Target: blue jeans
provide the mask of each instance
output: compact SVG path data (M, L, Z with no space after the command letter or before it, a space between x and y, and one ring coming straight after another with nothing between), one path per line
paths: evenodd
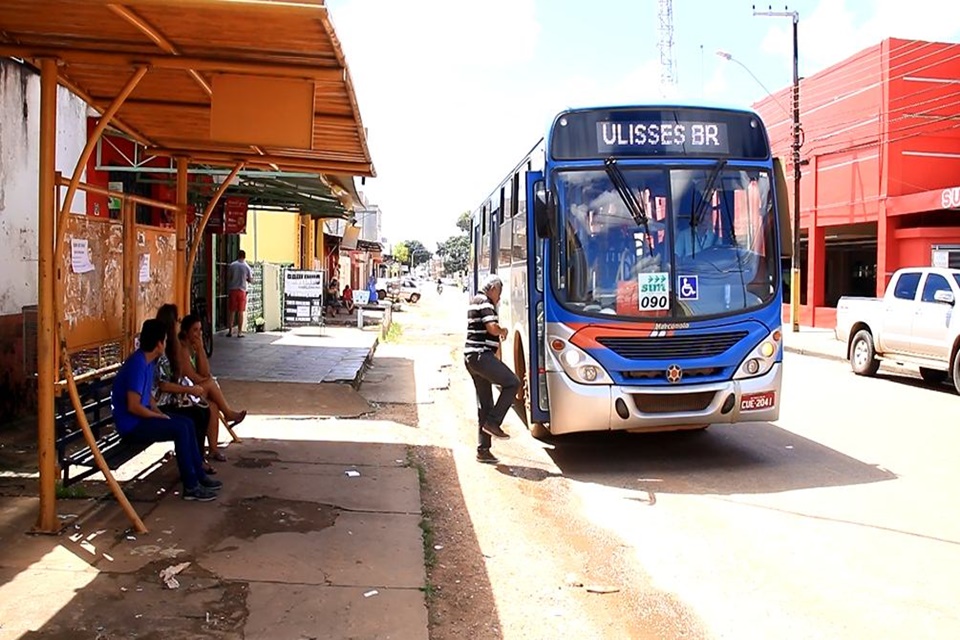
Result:
M491 446L491 438L482 428L485 424L500 427L514 401L520 384L516 375L491 352L487 351L480 354L472 353L465 355L465 365L472 378L476 390L478 409L478 450L489 450ZM500 394L495 404L493 400L492 385L500 386Z
M137 442L150 443L173 441L181 480L185 489L192 489L198 486L200 479L206 477L203 468L203 461L197 443L196 429L192 420L183 416L171 415L168 419L158 418L141 418L133 429L121 437Z

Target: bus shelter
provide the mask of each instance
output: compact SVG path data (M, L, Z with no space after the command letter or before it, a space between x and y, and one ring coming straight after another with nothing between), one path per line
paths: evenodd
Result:
M57 454L55 448L54 397L68 392L87 442L111 489L137 530L146 530L99 453L78 396L74 362L79 353L117 342L128 354L141 322L165 301L189 311L189 285L203 231L217 203L241 170L362 176L375 175L346 61L323 0L6 0L0 4L0 55L20 59L39 70L41 87L38 234L38 329L37 342L39 510L35 531L53 533L60 529L56 509ZM124 133L156 156L172 158L176 168L176 202L165 202L118 192L82 182L83 171L100 138L109 128ZM73 92L100 114L71 176L56 172L58 83ZM192 233L188 234L188 177L190 165L230 166L230 173L211 197ZM122 202L120 219L96 219L71 209L78 189L103 194ZM173 230L137 223L134 212L139 204L171 211L175 222Z

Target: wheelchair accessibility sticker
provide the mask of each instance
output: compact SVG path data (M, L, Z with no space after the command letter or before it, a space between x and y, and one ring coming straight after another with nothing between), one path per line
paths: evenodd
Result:
M698 276L694 275L690 276L683 276L679 276L678 296L680 300L698 300Z

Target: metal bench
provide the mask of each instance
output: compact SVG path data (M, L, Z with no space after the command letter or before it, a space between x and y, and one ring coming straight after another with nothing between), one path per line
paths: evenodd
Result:
M149 444L124 441L115 430L114 420L111 409L111 392L115 371L77 384L83 409L97 442L97 446L111 470L115 470L147 448ZM83 433L77 421L76 412L68 396L64 394L57 398L55 410L56 443L63 487L69 486L99 472L92 450L88 445L76 446L78 442L84 442ZM75 475L70 474L73 467L83 467L83 471Z

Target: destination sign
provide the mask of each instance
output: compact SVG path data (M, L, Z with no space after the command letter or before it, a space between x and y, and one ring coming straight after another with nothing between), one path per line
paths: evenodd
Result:
M755 113L731 109L696 107L621 107L579 110L561 113L556 119L551 130L549 152L551 157L558 160L567 160L615 157L689 157L712 158L722 157L764 160L771 157L766 132L760 119Z
M620 122L602 121L596 123L597 141L597 153L608 154L627 151L641 152L645 149L665 148L682 153L686 151L727 154L729 150L727 131L727 124L720 122L691 122L687 121L673 122Z

